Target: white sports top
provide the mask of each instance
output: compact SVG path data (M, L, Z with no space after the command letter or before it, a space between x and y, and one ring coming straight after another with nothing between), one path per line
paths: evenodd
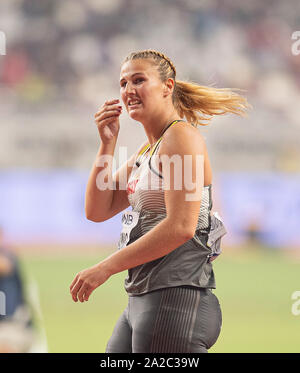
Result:
M145 211L159 214L166 215L166 209L164 197L164 182L163 177L158 170L158 151L162 138L161 136L151 152L149 152L149 145L146 145L140 152L133 168L127 184L127 193L129 202L133 210L140 212ZM209 224L209 215L212 203L211 198L211 190L212 184L203 187L202 191L201 204L199 213L198 228L207 228ZM174 121L167 128L176 123L178 121Z
M158 289L175 286L185 285L204 288L215 288L215 279L211 259L220 254L220 238L226 233L222 222L210 213L212 206L211 190L212 184L203 187L201 204L197 226L194 237L166 255L153 261L148 262L128 270L128 275L125 281L125 289L130 296L143 294ZM162 135L151 152L147 152L149 145L145 146L138 155L136 163L133 168L127 184L127 191L128 199L132 209L124 212L122 218L123 227L118 244L118 248L122 249L149 231L166 217L166 208L164 198L164 183L163 176L158 172L157 157L151 157L158 151ZM175 121L168 125L166 129L178 121Z

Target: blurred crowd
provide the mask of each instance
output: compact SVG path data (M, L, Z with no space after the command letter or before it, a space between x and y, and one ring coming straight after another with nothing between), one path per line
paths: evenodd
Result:
M3 0L0 5L0 28L7 36L7 55L0 57L0 109L2 113L1 127L13 132L4 145L0 167L23 166L29 150L32 154L26 165L38 166L39 152L48 148L46 142L51 142L52 155L59 153L59 157L43 159L43 166L56 167L64 166L85 168L95 151L92 132L85 134L86 126L78 124L80 115L64 122L64 127L71 128L77 135L68 141L62 139L60 132L52 141L39 136L35 121L43 124L46 117L50 116L54 127L66 113L69 117L73 107L88 112L92 118L94 110L107 99L117 96L119 91L119 67L124 57L131 51L148 48L158 49L166 53L173 61L177 69L179 79L191 79L201 84L243 89L254 109L246 131L244 125L237 131L237 123L230 118L219 138L213 131L210 140L215 149L216 167L234 169L251 168L251 153L258 152L263 158L265 154L277 154L276 158L270 158L263 168L293 171L299 172L299 163L294 160L300 157L295 137L299 127L300 105L300 57L292 54L292 33L300 27L300 4L298 0L286 2L272 0L244 2L237 0L153 0L149 1L131 0L84 0L79 2L52 0ZM245 155L238 164L227 167L233 148ZM26 123L26 132L33 133L29 140L22 132L15 136L17 128L21 127L21 123ZM258 130L261 136L256 148L250 143ZM79 139L85 139L84 149L77 149ZM41 147L39 151L34 141L34 133ZM73 153L86 154L78 160ZM73 160L64 161L71 152ZM21 148L26 155L22 156ZM6 156L8 150L10 157Z
M0 57L0 217L11 230L13 239L33 229L40 234L46 232L58 237L68 234L78 241L75 230L102 240L120 229L115 224L83 228L83 193L86 174L78 182L80 174L69 178L64 169L78 169L86 171L92 166L99 143L98 133L93 126L95 111L105 100L119 97L119 75L121 62L132 51L151 48L160 50L170 57L177 69L178 79L195 81L200 84L242 89L253 108L246 120L233 116L215 118L209 126L200 128L206 138L214 172L238 172L238 179L231 176L224 179L220 205L231 219L231 236L235 240L233 227L245 231L250 242L264 240L263 234L274 237L272 244L291 245L292 239L299 247L299 238L290 238L296 230L290 220L299 221L299 212L293 180L288 184L276 184L273 179L255 180L238 188L241 172L282 172L294 175L300 173L299 129L300 125L300 56L292 53L292 33L300 28L300 0L258 0L245 1L235 0L0 0L0 30L6 35L6 55ZM31 284L31 300L26 295L17 255L3 245L0 231L0 352L46 352L48 347L39 312L37 291ZM119 145L128 147L128 155L136 150L145 137L141 127L122 114ZM30 170L62 169L55 177L50 173L31 175ZM261 225L258 217L261 210L265 219ZM5 300L7 312L3 312L3 297L10 294ZM21 167L30 171L24 176L20 171ZM261 229L270 228L267 233Z

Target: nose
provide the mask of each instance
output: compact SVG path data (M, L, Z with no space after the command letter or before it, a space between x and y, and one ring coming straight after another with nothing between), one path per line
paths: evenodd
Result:
M127 95L128 93L132 94L130 93L134 93L136 92L134 87L133 86L131 82L128 82L126 86L126 91Z

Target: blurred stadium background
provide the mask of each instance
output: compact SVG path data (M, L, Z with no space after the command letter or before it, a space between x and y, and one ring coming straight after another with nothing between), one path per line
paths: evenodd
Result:
M119 70L121 61L131 51L149 48L161 50L172 59L177 69L179 79L191 79L201 84L243 89L253 108L246 119L230 115L213 119L210 125L199 129L205 136L214 172L213 190L214 208L223 216L228 232L223 241L223 254L215 263L218 296L223 310L223 331L212 352L300 352L299 328L300 316L292 313L292 294L300 289L299 272L300 254L300 148L299 144L300 112L300 56L292 54L292 33L300 28L300 4L298 0L283 1L193 0L84 0L80 1L36 0L2 0L0 4L0 30L6 34L6 56L0 56L0 223L4 233L4 244L19 254L29 294L34 289L39 328L44 332L44 339L36 350L54 352L104 352L106 342L118 317L126 305L127 297L122 285L126 272L115 276L97 290L87 304L74 304L69 294L69 285L76 273L115 251L121 226L120 214L106 222L97 224L86 220L84 212L84 196L88 175L99 145L93 115L106 99L119 98ZM118 146L127 146L129 156L145 138L142 127L123 114Z

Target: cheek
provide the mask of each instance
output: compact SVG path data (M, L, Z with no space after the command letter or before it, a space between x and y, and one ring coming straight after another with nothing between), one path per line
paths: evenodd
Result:
M138 90L138 94L142 101L148 105L156 105L161 99L161 93L159 88L155 85L148 85L140 88L142 89Z

